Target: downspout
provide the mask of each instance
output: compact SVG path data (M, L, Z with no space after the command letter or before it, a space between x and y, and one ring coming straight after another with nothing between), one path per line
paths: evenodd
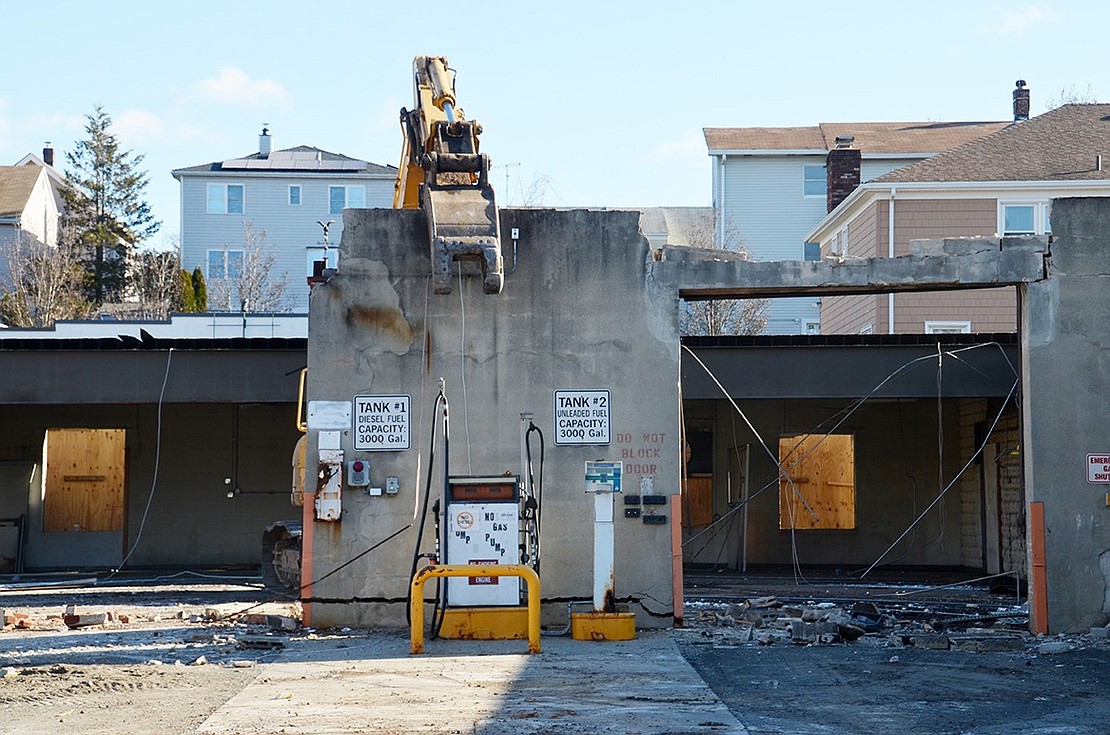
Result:
M725 230L725 165L727 161L728 154L723 152L720 156L720 162L718 166L718 187L717 212L718 218L716 240L715 245L721 245L723 242Z
M893 259L895 256L895 209L896 187L892 186L889 197L888 220L888 257ZM895 315L894 294L893 292L888 295L888 334L894 334L895 328Z

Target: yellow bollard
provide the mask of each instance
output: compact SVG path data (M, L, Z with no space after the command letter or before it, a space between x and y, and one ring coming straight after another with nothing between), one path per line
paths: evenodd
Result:
M433 578L452 577L471 577L514 576L523 578L528 586L528 622L529 654L540 654L540 580L535 571L529 567L521 565L432 565L418 571L411 582L410 631L411 654L419 654L424 652L424 600L423 589L426 581Z

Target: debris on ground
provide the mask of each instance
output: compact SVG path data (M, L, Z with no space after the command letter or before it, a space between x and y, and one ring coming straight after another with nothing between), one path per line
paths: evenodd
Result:
M784 602L774 597L762 596L739 601L716 604L709 601L687 601L697 614L687 617L688 624L705 642L720 645L772 645L778 643L801 645L832 645L849 644L865 638L883 646L987 653L1030 651L1044 656L1063 653L1089 642L1110 645L1110 628L1095 627L1085 636L1064 636L1059 640L1037 639L1028 632L1029 614L1025 604L987 609L969 606L966 614L910 605L882 607L872 601L840 604L829 602Z

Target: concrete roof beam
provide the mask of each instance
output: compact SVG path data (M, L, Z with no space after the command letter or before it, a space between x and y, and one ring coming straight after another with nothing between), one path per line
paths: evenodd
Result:
M670 280L684 299L755 298L808 295L843 295L984 288L1035 282L1045 279L1045 262L1048 246L1045 237L1017 238L957 238L916 243L916 253L899 257L817 261L751 261L739 254L726 251L675 246L665 247L661 265L664 277Z

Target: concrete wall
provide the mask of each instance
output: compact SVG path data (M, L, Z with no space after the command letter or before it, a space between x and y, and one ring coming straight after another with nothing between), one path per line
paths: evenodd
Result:
M1054 232L1048 281L1027 285L1024 323L1023 438L1027 500L1044 503L1046 541L1047 609L1049 631L1080 631L1110 621L1110 514L1106 497L1110 483L1088 484L1085 457L1091 453L1110 454L1110 323L1107 319L1110 267L1106 255L1110 250L1110 199L1059 199L1053 203L1052 222Z
M546 436L543 499L541 576L546 619L565 619L566 601L591 598L593 497L584 494L584 462L600 458L626 461L625 487L637 490L643 476L653 476L655 494L676 494L679 480L678 309L677 293L653 277L654 263L634 212L502 210L502 233L520 228L517 256L505 244L506 284L502 295L483 295L480 276L468 263L450 295L431 294L429 248L425 218L421 211L347 210L339 274L313 290L310 307L309 350L309 399L349 402L359 394L405 394L412 397L412 449L398 452L354 452L349 430L342 439L346 459L369 459L374 485L393 475L401 479L399 495L372 497L344 488L342 521L313 523L311 576L317 579L411 522L430 462L428 447L437 380L444 377L451 408L450 472L455 475L520 472L520 413L529 411ZM404 602L417 533L410 527L394 540L313 587L310 600L312 624L405 625ZM653 526L617 517L615 593L636 611L638 625L668 625L672 622L671 525ZM608 446L556 446L553 442L553 390L606 388L612 392L612 444ZM435 450L433 499L439 496L443 440ZM318 434L310 428L308 445L310 477L315 467ZM419 549L431 552L433 537L430 521Z
M28 515L25 569L92 569L118 565L129 547L139 541L127 566L201 567L255 565L260 562L261 530L273 520L299 517L300 509L289 505L290 459L298 434L293 426L293 404L174 404L163 406L160 438L156 405L135 405L4 406L0 435L0 459L8 471L0 472L0 515ZM76 428L121 428L126 430L126 516L124 532L42 532L40 457L46 428ZM153 488L154 494L141 538L137 536ZM228 500L226 476L241 493Z

